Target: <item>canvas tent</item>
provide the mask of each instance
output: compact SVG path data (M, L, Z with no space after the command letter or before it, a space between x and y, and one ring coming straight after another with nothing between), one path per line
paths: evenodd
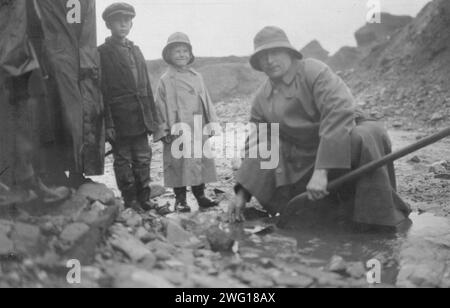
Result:
M14 151L14 135L17 128L16 111L11 101L12 90L8 85L7 78L22 76L37 70L41 72L41 80L30 80L28 87L33 104L27 111L29 117L33 119L34 139L40 154L46 157L42 161L46 170L69 171L89 175L99 175L103 173L104 163L104 136L103 105L99 87L99 59L97 51L96 32L95 0L0 0L0 173L7 168L0 176L2 182L13 183Z

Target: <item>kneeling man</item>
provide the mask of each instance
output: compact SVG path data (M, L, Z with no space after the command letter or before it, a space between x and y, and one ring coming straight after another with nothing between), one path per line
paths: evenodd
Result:
M406 220L411 211L408 205L402 201L396 191L396 182L393 164L364 176L357 181L331 194L327 190L328 182L345 173L385 156L391 152L391 143L386 131L381 124L365 119L356 109L354 98L345 83L324 63L311 59L303 59L303 55L293 47L284 31L275 27L265 27L255 38L255 51L250 60L252 67L256 70L264 72L268 78L256 95L252 104L251 122L256 123L279 124L280 137L279 144L280 161L276 169L261 169L261 158L246 158L237 174L236 201L231 205L229 214L232 221L243 220L242 211L253 195L270 214L280 213L290 200L298 194L307 191L311 202L323 203L329 201L340 204L349 219L358 224L394 227Z

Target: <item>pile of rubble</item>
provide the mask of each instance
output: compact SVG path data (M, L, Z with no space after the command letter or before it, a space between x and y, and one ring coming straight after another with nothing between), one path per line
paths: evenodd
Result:
M0 257L1 261L0 276L0 286L43 286L47 283L54 284L49 277L52 272L64 271L69 260L76 259L82 264L94 263L97 245L104 239L109 227L115 220L120 211L121 203L105 185L91 183L84 185L65 202L58 204L47 204L36 201L8 206L2 206L0 225Z

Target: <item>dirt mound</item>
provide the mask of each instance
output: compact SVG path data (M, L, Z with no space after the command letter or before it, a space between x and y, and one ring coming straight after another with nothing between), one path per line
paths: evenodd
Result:
M206 85L210 92L213 100L215 102L248 96L255 92L264 79L264 75L253 70L250 66L247 57L232 57L214 58L197 58L193 66L193 68L201 73L205 79ZM160 78L167 69L167 64L162 60L154 60L147 63L151 77L152 87L155 89Z
M363 56L362 51L358 48L345 46L347 47L343 47L326 62L331 67L336 71L340 71L353 68L360 62Z
M362 101L370 108L376 107L381 112L388 116L395 116L413 119L416 124L425 122L431 125L442 124L450 115L450 87L448 83L450 56L450 2L446 0L436 0L429 3L412 22L385 41L373 47L365 58L361 61L356 70L346 76L358 97Z
M200 68L199 70L203 75L204 79L214 101L223 101L231 98L246 97L253 94L261 84L265 77L262 73L259 73L252 69L249 64L233 63L225 63L223 64L218 64L210 65Z
M306 58L312 58L325 62L327 62L329 57L329 52L323 48L321 44L316 40L314 40L308 44L302 49L300 51L304 56Z
M398 16L392 15L388 13L381 13L381 23L368 23L357 31L355 35L356 40L359 47L366 46L378 41L384 40L393 34L396 30L401 29L411 22L413 18L409 16Z

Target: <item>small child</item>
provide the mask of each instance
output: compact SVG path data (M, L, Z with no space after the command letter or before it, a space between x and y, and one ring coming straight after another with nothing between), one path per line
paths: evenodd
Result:
M194 134L194 117L201 117L203 125L217 121L214 107L201 75L189 67L195 60L192 50L192 46L187 35L182 33L176 33L170 36L166 46L163 51L163 58L169 65L168 71L161 77L156 94L156 102L164 120L155 140L162 140L164 144L164 171L165 185L174 189L176 197L175 209L179 212L191 212L186 200L187 186L192 186L192 191L198 202L200 209L205 209L217 206L217 203L212 201L205 196L205 183L217 182L217 178L214 159L204 158L175 158L172 154L172 145L176 137L171 134L172 128L175 124L182 123L190 126L193 139L200 134ZM208 138L201 140L192 140L192 145L196 142L205 143Z
M160 121L155 104L144 57L139 48L127 39L132 27L132 21L136 14L133 6L125 3L114 3L103 12L103 18L112 35L99 49L101 58L102 80L102 90L105 104L106 128L107 140L113 145L114 157L114 169L117 183L125 202L125 206L129 208L149 210L156 206L150 201L151 192L150 187L150 167L152 152L149 143L148 136L157 130Z

